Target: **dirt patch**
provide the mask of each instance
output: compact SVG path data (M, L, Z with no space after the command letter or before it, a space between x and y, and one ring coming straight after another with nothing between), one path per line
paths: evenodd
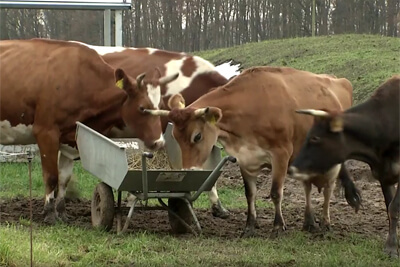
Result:
M359 233L368 236L377 235L383 238L387 235L388 224L383 197L379 184L371 178L368 167L356 161L351 161L347 165L358 187L362 190L363 206L357 214L351 209L338 190L331 200L331 215L332 231L334 238L344 237L354 233ZM217 236L227 238L238 238L245 225L247 208L230 210L231 216L227 219L214 218L208 209L195 209L205 236ZM304 204L304 191L301 183L291 179L286 179L284 191L283 214L287 224L288 232L301 230L303 222ZM128 231L146 231L163 235L170 234L168 215L166 211L143 211L139 209L134 215ZM20 218L29 219L29 198L16 198L11 200L0 200L0 223L13 222L21 222ZM67 211L73 225L85 228L91 228L90 200L77 200L67 202ZM243 182L237 164L229 164L224 167L224 171L218 182L218 187L243 187ZM274 212L271 204L271 208L258 208L258 221L260 228L256 230L257 236L268 237L272 228ZM258 181L258 199L269 202L269 192L271 185L270 170L264 169L260 175ZM38 225L43 224L43 199L34 198L33 203L33 221ZM323 199L323 195L313 188L312 195L313 204L317 217L321 215ZM116 221L112 230L116 231ZM244 190L241 198L245 199Z

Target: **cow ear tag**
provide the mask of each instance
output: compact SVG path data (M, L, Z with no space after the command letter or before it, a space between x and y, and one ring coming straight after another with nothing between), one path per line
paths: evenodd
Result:
M185 108L185 104L184 103L180 101L179 103L179 107L180 109L184 109Z
M116 82L116 86L120 88L121 89L123 89L123 79L121 79Z
M215 125L216 124L216 120L214 115L212 115L209 121L211 123L209 124Z

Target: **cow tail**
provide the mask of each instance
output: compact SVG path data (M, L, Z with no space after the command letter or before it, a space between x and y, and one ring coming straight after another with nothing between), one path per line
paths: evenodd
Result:
M338 178L340 181L345 193L345 197L348 204L355 209L356 214L360 208L362 204L362 199L360 190L358 189L351 178L350 174L346 168L344 163L342 163Z

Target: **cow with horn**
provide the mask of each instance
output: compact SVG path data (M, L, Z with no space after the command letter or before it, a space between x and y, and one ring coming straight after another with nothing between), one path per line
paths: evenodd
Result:
M384 197L389 223L389 232L385 247L385 252L394 257L399 257L397 234L397 225L399 220L400 204L400 159L399 155L400 147L400 109L399 105L400 97L400 75L395 75L380 85L367 101L343 111L330 109L332 111L308 109L299 109L297 113L310 115L314 118L314 122L300 151L289 170L294 177L303 181L307 181L317 174L336 171L348 159L353 159L365 162L370 166L373 175L380 183ZM394 188L397 183L397 189Z
M96 46L74 41L69 41L84 45L94 50L109 64L115 68L123 68L127 74L133 77L138 77L141 81L140 85L147 90L151 103L141 107L141 109L152 109L157 110L162 108L166 108L169 98L173 95L179 93L184 97L186 103L190 104L213 88L227 83L229 76L238 73L238 65L232 66L226 63L223 68L225 74L223 75L219 72L217 67L210 62L200 57L181 52L177 52L152 48L119 47L105 46ZM212 215L216 217L225 218L229 216L228 210L224 208L220 200L217 191L215 184L209 193ZM136 132L123 125L112 128L110 135L111 138L128 138L139 137ZM168 121L167 117L161 117L162 130L165 131ZM153 149L159 149L164 142L163 136L160 136L160 146L154 146ZM128 197L128 202L132 202L132 195Z
M242 235L243 237L255 235L256 219L256 179L263 167L272 167L272 177L271 198L275 207L275 214L273 236L286 229L286 224L282 215L281 206L283 195L283 187L288 167L298 152L312 123L312 119L295 114L295 110L304 107L346 109L352 105L352 85L347 79L312 73L287 67L254 67L247 69L224 85L218 87L186 107L179 93L169 100L170 111L154 110L145 110L145 112L158 116L167 116L173 123L173 135L181 147L183 168L201 168L211 151L214 144L218 141L223 145L226 152L237 159L244 182L248 208L246 227ZM306 203L304 229L313 231L317 227L311 206L310 193L312 184L324 189L324 211L321 226L328 229L330 225L329 210L329 202L336 178L339 177L345 187L346 197L349 203L357 209L360 204L360 196L343 165L332 172L325 173L322 180L308 180L303 182L306 196Z

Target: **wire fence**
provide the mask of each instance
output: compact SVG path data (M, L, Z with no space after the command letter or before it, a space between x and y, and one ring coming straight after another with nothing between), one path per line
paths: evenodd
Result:
M39 151L38 146L36 145L9 145L3 146L5 145L0 145L0 162L28 162L26 155L29 154L33 156L35 156Z

